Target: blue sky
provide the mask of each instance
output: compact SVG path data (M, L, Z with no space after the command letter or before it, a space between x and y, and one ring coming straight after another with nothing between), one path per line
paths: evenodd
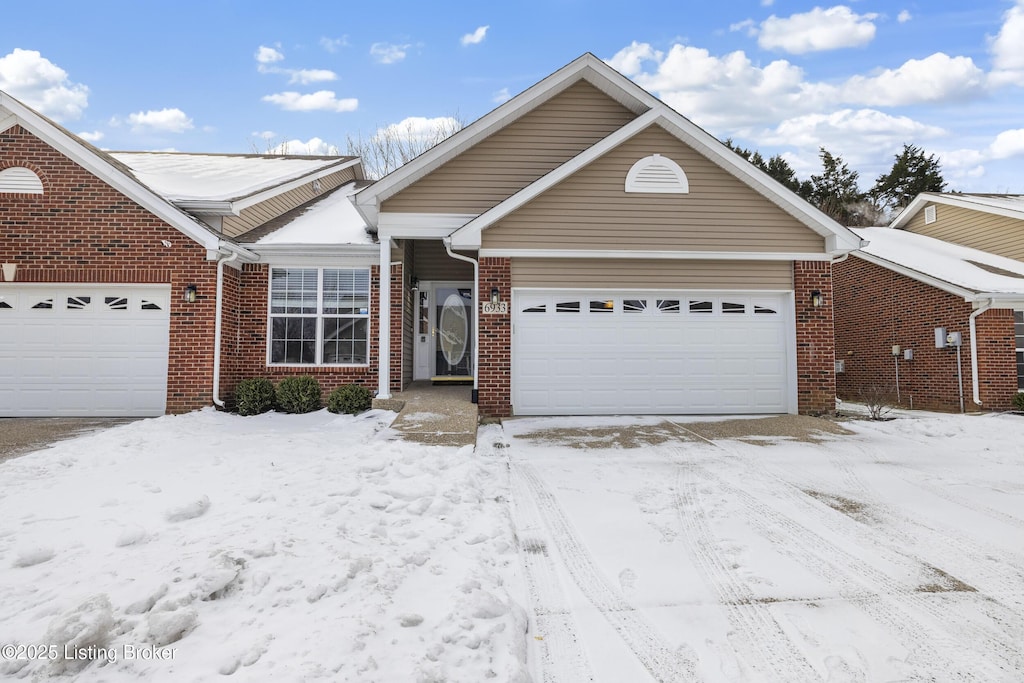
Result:
M456 114L469 122L586 51L597 54L713 134L768 153L783 153L803 178L818 170L817 149L823 145L861 173L862 190L888 169L905 141L940 156L951 190L1024 193L1024 0L813 3L776 0L718 3L661 0L633 3L562 0L507 3L256 3L226 0L159 2L98 2L7 3L0 26L0 87L106 149L244 152L285 144L291 151L325 153L334 145L344 152L347 138L415 117L430 119Z

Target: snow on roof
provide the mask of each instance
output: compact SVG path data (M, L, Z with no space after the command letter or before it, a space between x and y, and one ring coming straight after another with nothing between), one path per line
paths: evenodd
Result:
M851 228L857 235L870 242L861 252L959 287L977 292L994 293L1024 293L1024 262L899 229L884 227Z
M277 227L273 231L258 238L255 243L260 245L275 244L373 244L373 239L366 229L366 223L349 198L357 189L357 182L351 182L321 197L293 210L270 222L268 226ZM245 241L244 234L239 240Z
M129 167L139 181L170 201L227 201L241 198L348 160L351 157L314 157L267 155L231 155L154 152L110 152L110 156Z

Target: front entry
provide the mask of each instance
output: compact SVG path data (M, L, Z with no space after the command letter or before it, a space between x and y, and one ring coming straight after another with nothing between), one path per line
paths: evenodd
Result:
M473 305L473 288L470 282L421 282L417 297L414 379L439 382L456 381L471 381L473 369Z

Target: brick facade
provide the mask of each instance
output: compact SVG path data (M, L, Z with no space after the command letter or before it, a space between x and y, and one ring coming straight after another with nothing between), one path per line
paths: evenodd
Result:
M115 283L166 284L170 286L170 337L166 411L177 414L211 404L216 264L207 260L205 249L17 124L0 135L0 169L19 166L33 170L42 180L44 195L5 194L0 205L0 262L17 264L17 283ZM180 294L188 284L197 285L197 302L184 303ZM172 247L163 247L163 240L170 241Z
M834 368L835 355L834 350L832 272L830 262L795 261L793 265L795 307L798 411L803 414L820 414L834 411L836 391ZM811 300L813 291L819 291L824 298L822 307L815 307Z
M840 398L855 401L876 389L890 394L893 404L922 409L960 411L960 399L955 350L934 348L934 328L943 327L962 335L961 364L965 410L974 410L971 368L969 318L973 306L959 297L856 257L834 266L837 317L835 337L837 358L844 361L845 370L836 376ZM977 317L980 396L983 407L989 409L1008 409L1017 390L1013 313L1009 310L990 310ZM903 360L902 349L913 349L913 360ZM897 360L892 355L892 346L899 344L902 351ZM899 398L897 402L896 367L899 363Z
M479 319L479 374L478 383L479 395L478 408L480 416L493 417L511 416L511 261L507 258L484 257L479 260L479 290L481 299L489 299L492 288L497 288L501 300L510 303L508 314L480 314Z

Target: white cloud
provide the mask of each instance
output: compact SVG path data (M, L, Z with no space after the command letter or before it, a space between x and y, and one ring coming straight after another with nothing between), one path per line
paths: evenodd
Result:
M79 132L77 136L88 142L93 143L98 142L103 139L104 133L100 131L94 131L90 132Z
M265 96L261 100L274 104L287 111L322 111L343 112L356 111L359 101L355 98L338 99L334 91L322 90L311 94L302 94L292 91L288 91Z
M257 62L264 65L274 63L284 59L284 54L274 48L260 45L254 56Z
M314 137L306 141L296 139L285 141L273 146L267 150L266 154L287 155L302 155L335 156L340 154L340 150L336 145L330 144L318 137Z
M607 61L610 66L626 76L632 77L641 73L643 69L643 62L648 61L661 62L663 58L663 53L654 49L650 44L633 41L630 45L622 49Z
M319 43L323 49L330 53L334 53L343 47L347 47L349 44L347 35L337 38L332 38L322 37L319 42Z
M71 82L66 71L42 56L40 52L15 48L12 52L0 58L0 88L39 112L58 121L77 120L88 105L89 90L85 85Z
M907 10L903 10L898 13L897 20L900 23L904 23L908 22L913 18L911 13Z
M894 147L907 140L933 139L948 134L944 129L924 124L904 116L893 116L876 110L866 109L844 109L828 114L810 114L782 121L774 130L758 139L765 144L816 149L821 146L852 151L850 158L857 159L859 153L873 155L877 149Z
M463 35L460 41L463 46L473 45L481 43L484 40L490 25L485 25L479 27L471 33Z
M492 96L492 102L496 104L501 104L509 100L511 97L508 87L505 87L495 92Z
M990 158L995 159L1002 159L1014 157L1024 156L1024 129L1016 129L1000 132L990 145L988 149Z
M267 130L265 131L255 131L251 133L252 137L265 140L270 140L276 137L278 135L272 131Z
M336 73L332 71L323 69L285 69L281 71L290 75L289 83L309 84L319 82L333 81L337 79Z
M433 118L421 117L408 117L398 122L376 130L375 139L387 138L422 141L438 141L459 130L461 125L456 118L446 116Z
M769 7L773 5L774 4L774 0L761 0L761 6L765 7Z
M910 59L897 69L888 69L872 77L853 76L843 86L843 100L875 106L895 106L928 102L946 102L963 99L983 92L986 85L986 74L968 57L951 57L943 53L936 53L921 60Z
M753 36L757 35L756 22L752 19L748 19L729 25L729 32L734 32L745 31L749 36Z
M1019 85L1024 85L1024 0L1019 0L1016 4L1005 12L1003 25L996 37L991 39L989 45L993 60L993 70L991 78L994 85L1014 84Z
M177 133L181 133L194 127L193 122L183 111L177 108L166 108L164 109L133 113L128 116L128 122L132 127L133 132L153 131Z
M873 41L876 29L873 22L879 15L872 13L857 15L848 7L840 5L827 9L816 7L809 12L794 14L787 18L781 18L773 15L760 24L758 44L765 49L777 49L793 54L822 51L861 46Z
M379 63L386 64L392 64L403 60L407 55L407 50L412 46L409 44L402 45L379 42L371 45L370 52L371 56Z

